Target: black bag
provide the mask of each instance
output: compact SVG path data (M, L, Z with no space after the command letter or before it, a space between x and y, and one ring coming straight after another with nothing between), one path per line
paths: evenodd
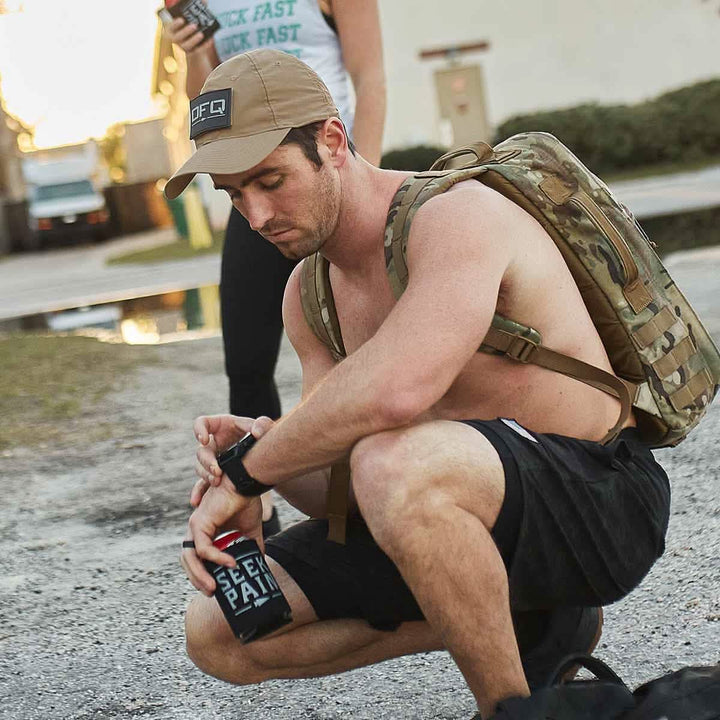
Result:
M512 698L501 702L491 720L720 720L720 665L705 667L688 667L665 675L641 685L632 693L618 676L604 663L596 658L583 655L572 655L565 659L548 680L547 684L537 690L528 698ZM598 679L573 681L565 684L558 684L561 677L573 666L581 666L591 671Z
M491 720L545 720L549 718L553 720L619 720L629 710L636 706L632 693L618 676L603 662L590 656L582 655L573 655L567 657L554 672L545 686L534 691L529 698L511 698L500 703ZM558 684L561 677L572 667L580 665L593 672L597 680L579 680L562 684Z
M637 688L633 694L636 702L636 708L623 717L623 720L720 720L720 665L706 667L689 667L668 674L644 684Z

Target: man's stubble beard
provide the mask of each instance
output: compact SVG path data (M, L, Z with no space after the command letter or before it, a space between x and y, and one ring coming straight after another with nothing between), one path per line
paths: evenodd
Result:
M341 198L341 191L339 183L334 183L333 178L326 165L317 170L317 182L314 189L314 196L311 217L316 218L313 229L306 236L299 239L294 245L278 249L289 259L299 260L309 256L320 250L335 232L339 221Z

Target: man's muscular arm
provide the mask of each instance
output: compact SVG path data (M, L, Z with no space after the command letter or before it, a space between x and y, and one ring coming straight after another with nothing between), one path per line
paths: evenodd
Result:
M343 361L329 369L293 411L282 418L246 456L244 463L250 475L271 486L316 468L324 467L345 456L360 438L410 423L440 399L475 352L490 325L503 275L510 261L511 231L504 220L502 203L478 186L460 187L428 202L415 216L408 246L409 286L375 335ZM285 310L286 328L290 337L309 334L300 305L297 277L286 289Z
M269 418L261 418L254 420L226 415L198 417L195 422L194 431L200 445L197 451L196 472L199 477L191 497L191 504L197 508L209 485L220 485L223 475L217 463L216 455L251 430L257 439L263 436L275 423ZM335 362L328 350L315 336L305 321L299 301L299 278L302 266L298 264L288 282L285 293L298 301L287 303L283 310L283 319L287 334L298 355L302 370L302 399L306 398L318 382L335 366ZM276 488L291 505L308 515L315 517L324 517L329 469L323 468L291 479ZM224 427L230 430L218 436Z

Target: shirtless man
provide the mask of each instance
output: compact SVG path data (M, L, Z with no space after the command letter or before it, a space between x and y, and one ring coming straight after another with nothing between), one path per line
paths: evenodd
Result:
M536 366L477 352L495 311L539 329L547 346L612 372L608 358L562 256L540 225L512 202L476 181L465 182L423 204L413 220L407 250L409 285L396 303L385 270L383 242L388 207L408 173L380 170L354 154L325 87L300 61L276 51L258 50L222 63L209 77L192 115L198 151L169 182L165 193L175 198L197 172L207 172L254 228L288 257L303 258L319 250L331 264L330 277L348 358L338 363L311 331L302 313L298 267L288 282L284 304L284 325L303 367L303 402L279 421L218 416L198 418L194 427L199 446L187 539L196 544L182 553L183 567L200 594L189 607L186 623L188 653L201 670L239 684L335 673L409 653L446 648L462 672L484 718L490 717L502 699L530 694L510 612L598 606L619 599L636 586L662 551L669 510L668 479L639 439L632 415L616 441L600 444L619 414L619 401L596 389ZM215 455L250 430L260 439L244 458L250 491L273 487L312 518L324 517L328 466L348 456L351 464L353 516L344 546L326 540L327 521L315 519L297 524L264 544L269 563L293 611L293 623L267 638L242 646L234 637L211 595L215 584L201 560L233 565L210 541L222 529L232 527L261 542L259 498L240 494L217 466Z

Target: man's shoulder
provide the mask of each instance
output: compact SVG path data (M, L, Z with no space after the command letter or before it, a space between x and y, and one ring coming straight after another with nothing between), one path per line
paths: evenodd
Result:
M414 214L410 228L410 238L416 238L429 234L436 237L440 233L446 237L473 238L473 241L484 240L491 243L497 242L502 235L506 237L511 228L526 221L528 215L514 203L496 191L475 180L467 180L458 183L446 191L430 198L419 207Z
M470 179L458 183L447 190L430 198L419 207L415 217L422 221L434 218L444 219L448 222L458 219L484 217L507 221L511 221L519 208L515 204L496 191L476 180Z
M304 265L305 261L310 261L314 256L314 254L300 260L295 266L292 270L288 279L286 286L286 288L292 285L296 286L296 289L299 288L300 278Z
M305 258L298 263L292 271L286 284L284 293L283 304L283 315L289 314L293 316L302 310L301 301L301 276L303 269L303 263L308 260Z

